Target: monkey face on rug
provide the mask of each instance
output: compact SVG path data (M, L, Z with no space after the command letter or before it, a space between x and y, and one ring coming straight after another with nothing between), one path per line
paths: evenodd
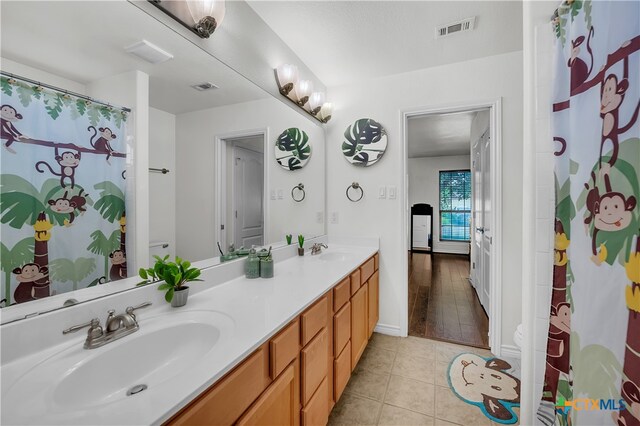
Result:
M512 408L519 407L520 399L520 380L508 372L512 367L508 362L497 358L484 358L475 354L467 353L461 353L453 359L448 370L448 376L450 387L455 394L466 403L477 406L485 415L493 421L504 424L516 424L518 417Z

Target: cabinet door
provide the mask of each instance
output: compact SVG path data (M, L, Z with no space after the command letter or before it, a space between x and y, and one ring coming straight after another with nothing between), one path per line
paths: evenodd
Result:
M351 345L349 341L341 354L337 356L334 362L334 398L337 403L345 388L351 376Z
M377 323L379 319L379 273L377 270L371 277L368 282L368 292L369 290L368 299L368 336L371 336Z
M327 395L329 390L326 378L320 385L317 391L310 400L308 404L302 409L302 426L325 426L328 422L329 411L328 406ZM273 423L273 425L278 425L277 423Z
M324 327L321 332L301 351L302 387L302 406L306 405L321 383L327 376L329 357L329 343L327 330ZM327 391L324 398L328 399L329 395Z
M349 302L343 308L334 315L334 350L333 352L336 356L341 353L346 344L350 340L351 332L351 307Z
M254 403L244 415L238 421L237 425L274 425L293 426L299 424L299 408L295 383L296 379L296 374L293 362L283 372Z
M354 369L366 347L368 339L368 318L367 314L368 306L368 285L366 282L355 294L352 298L351 303L351 341L352 347L351 366L352 370Z

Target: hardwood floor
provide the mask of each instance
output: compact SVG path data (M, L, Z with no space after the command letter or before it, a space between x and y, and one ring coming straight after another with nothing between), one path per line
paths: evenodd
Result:
M430 255L421 253L409 253L409 335L440 340L483 348L488 348L488 318L481 305L473 288L468 280L469 270L469 261L466 257L457 255L437 254Z

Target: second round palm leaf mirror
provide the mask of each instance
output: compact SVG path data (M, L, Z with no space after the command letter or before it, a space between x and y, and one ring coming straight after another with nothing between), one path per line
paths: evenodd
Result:
M387 147L387 138L386 131L379 122L369 118L364 118L357 120L346 129L344 133L345 140L342 145L342 151L347 161L356 166L365 167L373 165L383 157Z

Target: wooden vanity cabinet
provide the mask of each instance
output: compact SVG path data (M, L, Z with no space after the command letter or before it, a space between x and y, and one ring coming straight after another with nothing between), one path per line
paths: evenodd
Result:
M309 426L326 425L331 410L344 391L352 372L363 353L379 318L379 254L375 254L303 312L230 372L165 424L172 425L270 425Z

